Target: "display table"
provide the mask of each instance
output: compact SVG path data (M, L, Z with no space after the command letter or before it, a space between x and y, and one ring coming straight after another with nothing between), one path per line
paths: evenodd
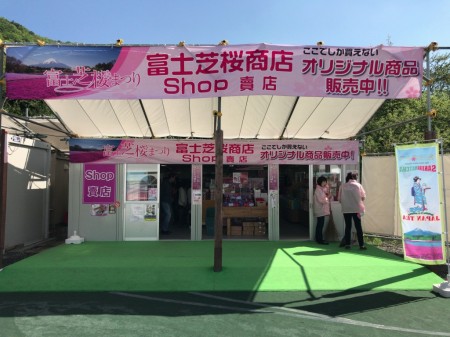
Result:
M222 214L223 219L227 219L227 236L230 236L231 232L231 218L264 218L267 223L268 217L268 206L258 206L256 207L223 207L222 210L223 216Z

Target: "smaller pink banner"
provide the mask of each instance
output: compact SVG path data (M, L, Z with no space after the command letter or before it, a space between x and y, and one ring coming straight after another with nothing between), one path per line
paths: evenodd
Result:
M76 163L96 162L100 163L143 163L166 164L215 164L215 145L214 140L160 140L138 139L70 139L70 161ZM246 165L251 164L256 165L279 164L291 165L348 164L357 164L359 160L359 152L358 141L317 140L225 140L223 146L223 165Z

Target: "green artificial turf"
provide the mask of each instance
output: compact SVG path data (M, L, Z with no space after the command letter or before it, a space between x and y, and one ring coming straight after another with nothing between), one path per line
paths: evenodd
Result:
M338 247L337 243L322 247L313 242L227 241L222 242L222 271L214 273L214 241L159 241L154 242L87 242L77 245L61 245L47 250L6 267L0 273L0 292L61 291L67 292L84 291L317 291L342 290L431 290L433 284L441 283L443 280L423 266L405 261L399 257L371 246L366 252L357 249L347 250Z

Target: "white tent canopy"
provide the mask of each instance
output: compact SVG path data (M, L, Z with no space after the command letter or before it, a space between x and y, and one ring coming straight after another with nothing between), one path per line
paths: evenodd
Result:
M69 152L68 144L64 139L69 137L90 138L168 138L172 137L193 138L212 138L214 131L214 120L213 111L218 109L218 98L202 98L200 99L185 99L103 100L45 100L48 105L59 119L38 118L28 119L19 119L3 115L2 125L9 133L23 135L31 134L46 135L44 140L62 152ZM356 136L383 102L383 99L358 99L278 96L241 96L221 98L221 110L222 114L221 125L225 139L347 139Z
M221 110L222 114L221 125L225 139L346 139L356 135L382 104L383 99L363 99L269 96L242 96L221 98ZM46 100L47 104L62 121L70 132L78 137L96 138L113 137L133 137L154 138L179 137L212 138L214 130L214 120L213 111L218 109L218 98L200 98L198 99L170 99L118 100Z

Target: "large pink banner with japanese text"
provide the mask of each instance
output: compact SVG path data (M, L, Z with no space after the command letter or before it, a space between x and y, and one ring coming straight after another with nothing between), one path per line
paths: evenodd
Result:
M8 46L6 50L6 66L7 98L12 99L106 99L197 98L228 96L269 95L323 97L378 98L416 98L420 96L423 71L423 48L382 46L368 47L302 46L261 44L245 44L243 45L178 47L174 46L126 46L122 47L102 46Z
M130 139L69 139L70 151L70 162L77 163L95 162L100 163L143 163L166 164L215 164L215 147L214 140L170 140ZM359 141L312 140L224 140L223 149L223 163L231 165L262 164L287 164L298 165L321 164L355 164L359 162Z

